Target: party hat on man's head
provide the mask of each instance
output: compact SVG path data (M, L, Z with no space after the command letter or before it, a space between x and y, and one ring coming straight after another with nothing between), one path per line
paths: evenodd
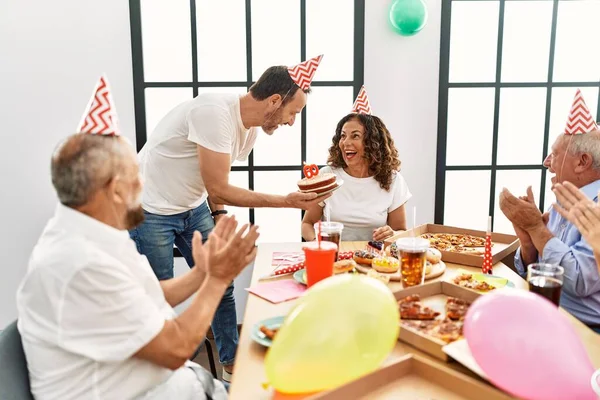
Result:
M564 133L566 135L574 135L585 134L598 129L598 126L592 117L590 110L587 106L580 90L578 89L575 96L572 107L570 111Z
M112 98L106 76L102 75L95 88L76 131L78 133L83 133L101 135L108 135L112 136L119 135L117 116L115 107Z
M371 108L367 94L364 85L363 85L360 90L352 108L352 113L372 115Z
M304 90L308 90L313 79L317 69L324 55L319 55L319 56L312 58L292 67L288 67L288 72L293 81L301 88Z

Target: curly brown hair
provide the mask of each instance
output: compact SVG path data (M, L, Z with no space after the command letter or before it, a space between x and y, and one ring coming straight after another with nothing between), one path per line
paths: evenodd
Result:
M328 164L335 168L343 168L347 167L342 155L342 151L339 147L343 125L347 122L354 119L361 123L365 131L363 139L364 149L364 158L368 160L369 166L369 172L375 179L379 183L381 188L389 192L394 176L395 172L399 171L401 163L399 156L392 137L382 120L378 116L352 113L342 118L338 123L335 134L332 140L332 144L329 149Z

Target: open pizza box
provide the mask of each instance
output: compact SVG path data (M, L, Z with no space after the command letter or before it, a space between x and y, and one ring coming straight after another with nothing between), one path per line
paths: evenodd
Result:
M320 393L310 399L329 400L365 399L433 399L456 400L503 400L513 398L508 395L489 385L416 355L406 355L397 362L340 387L329 391Z
M485 238L487 232L483 231L433 224L423 224L411 230L400 232L391 237L384 242L386 246L390 245L400 238L413 236L413 230L415 237L427 233L440 233L463 234ZM516 251L519 246L518 236L492 232L492 263L493 265L501 261L512 253ZM483 255L459 253L446 251L441 251L443 261L453 263L477 267L481 267L483 260ZM483 247L480 248L482 254L483 254Z
M448 297L454 297L473 303L480 295L479 293L447 282L437 281L416 286L400 290L394 293L396 299L400 300L408 296L415 295L419 295L423 306L428 307L441 314L434 319L443 320L446 316L445 306ZM401 320L401 327L399 336L399 340L409 344L443 361L448 361L449 357L443 348L449 344L440 339L425 334L415 328L409 327Z

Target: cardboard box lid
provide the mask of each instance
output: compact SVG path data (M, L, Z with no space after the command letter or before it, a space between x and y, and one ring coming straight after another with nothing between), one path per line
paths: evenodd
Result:
M400 238L420 235L426 233L447 233L464 234L482 237L486 235L486 231L482 231L436 224L423 224L411 230L400 232L386 240L386 244L390 244ZM492 249L493 263L495 264L503 259L518 248L520 243L518 236L492 232L492 241L494 245ZM473 254L442 251L442 261L471 266L481 267L483 260L483 256Z
M395 363L333 390L321 393L310 399L336 400L359 399L372 399L433 398L449 400L499 400L510 399L509 396L493 387L466 376L449 368L415 355L407 355Z

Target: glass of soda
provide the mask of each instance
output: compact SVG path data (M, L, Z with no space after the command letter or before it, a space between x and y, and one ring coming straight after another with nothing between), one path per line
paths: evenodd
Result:
M529 265L527 271L527 279L529 287L529 291L533 292L547 299L553 303L558 307L560 303L561 289L562 289L564 273L564 268L558 265L543 263L535 263Z
M402 278L402 284L404 288L419 285L424 282L426 259L427 249L429 248L430 242L426 239L416 237L409 237L407 238L401 238L396 241L396 244L400 254L400 270Z
M338 259L338 254L340 246L342 233L344 226L342 223L337 222L333 222L321 221L321 240L335 243L338 247L338 251L336 251L335 258L336 262ZM318 227L319 223L318 222L314 224L315 236L318 235Z

